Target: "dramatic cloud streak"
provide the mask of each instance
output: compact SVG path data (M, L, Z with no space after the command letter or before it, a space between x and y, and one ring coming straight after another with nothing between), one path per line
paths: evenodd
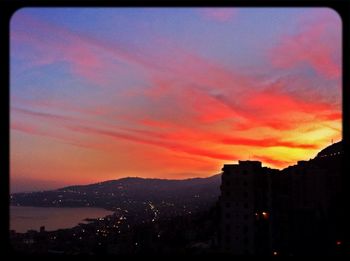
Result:
M118 139L125 139L131 141L149 144L166 148L171 150L184 152L189 154L203 156L216 159L232 160L236 160L239 158L230 154L216 153L215 152L197 147L193 147L182 144L178 144L170 142L158 141L141 138L127 134L115 132L115 131L102 130L82 127L74 127L73 130L76 131L84 132L103 135Z

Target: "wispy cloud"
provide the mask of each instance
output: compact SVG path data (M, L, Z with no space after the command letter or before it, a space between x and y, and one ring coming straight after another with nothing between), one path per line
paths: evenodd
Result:
M282 35L279 42L271 51L271 60L273 65L287 69L299 67L304 65L312 68L319 74L327 78L335 79L339 79L341 74L341 51L339 47L341 44L341 21L336 13L330 9L326 9L325 11L315 13L312 19L303 16L300 19L300 25L296 33Z
M218 8L201 8L199 12L202 17L206 19L218 22L226 22L230 21L237 15L238 11L237 9L233 8L222 8L216 7Z

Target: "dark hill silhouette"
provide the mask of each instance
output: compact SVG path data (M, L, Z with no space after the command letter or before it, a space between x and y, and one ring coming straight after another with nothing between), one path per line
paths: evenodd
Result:
M117 192L122 189L127 190L128 193L138 193L140 189L146 193L167 193L172 194L173 192L182 193L188 193L192 194L194 192L208 189L211 191L215 191L220 184L220 179L221 175L219 174L206 178L195 178L182 180L160 179L156 179L133 177L129 177L116 180L111 180L93 184L87 185L82 185L65 187L57 190L60 191L70 190L84 192L94 191L98 191L106 193L113 192Z
M175 212L184 208L190 212L215 203L220 193L221 175L218 174L207 178L196 178L181 180L157 179L151 179L131 177L108 181L87 185L79 185L66 187L55 190L27 193L17 193L11 195L11 204L25 206L60 207L72 207L89 206L100 207L114 210L118 208L131 210L132 209L136 210L149 203L155 204L158 208L171 206Z

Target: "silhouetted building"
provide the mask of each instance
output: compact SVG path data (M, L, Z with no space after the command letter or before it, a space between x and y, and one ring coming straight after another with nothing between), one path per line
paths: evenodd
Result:
M341 141L321 151L315 158L308 161L299 161L297 165L291 166L281 171L263 167L259 161L239 161L239 164L225 164L223 168L221 191L219 199L220 211L219 244L221 251L237 255L293 255L316 254L332 255L336 254L342 244L342 215L343 206L341 202L341 169L343 153Z
M263 167L259 161L239 161L239 164L225 164L223 168L220 202L221 211L220 215L221 219L219 235L221 250L238 255L251 255L269 253L271 249L271 229L270 224L271 200L271 176L274 170Z
M46 232L45 231L45 226L41 226L40 229L40 233Z

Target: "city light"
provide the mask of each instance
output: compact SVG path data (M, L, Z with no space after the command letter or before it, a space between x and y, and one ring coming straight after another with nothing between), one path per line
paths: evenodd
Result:
M269 217L269 213L268 213L264 211L262 213L262 218L264 219L268 219Z

